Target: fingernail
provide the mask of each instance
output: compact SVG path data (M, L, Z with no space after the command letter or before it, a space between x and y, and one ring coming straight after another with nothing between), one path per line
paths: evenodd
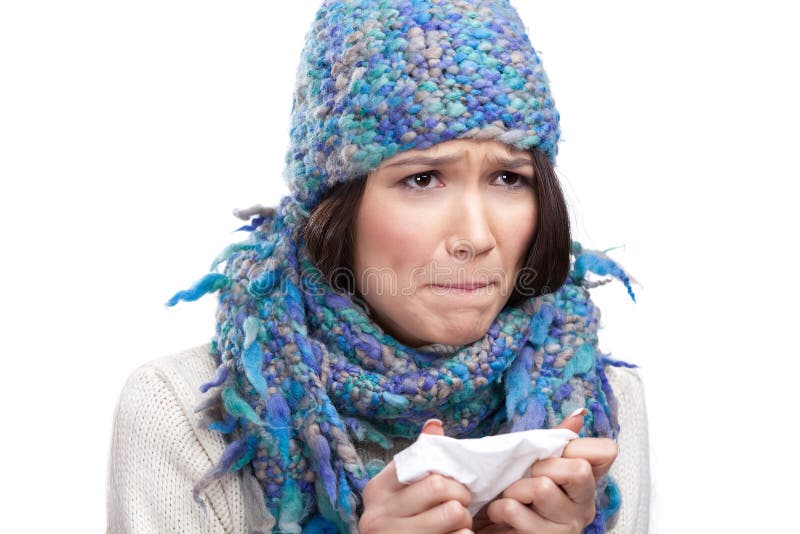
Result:
M577 409L568 416L570 417L574 417L587 415L588 411L586 408L580 408L578 409Z
M428 429L433 425L437 425L441 428L443 428L443 423L441 420L434 418L430 419L428 419L424 424L422 428L423 432L424 431Z

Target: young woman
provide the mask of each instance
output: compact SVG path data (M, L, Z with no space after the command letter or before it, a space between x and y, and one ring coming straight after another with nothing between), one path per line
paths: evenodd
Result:
M109 496L110 531L253 532L644 532L647 524L647 458L640 385L633 371L610 367L597 346L598 311L589 299L586 271L614 275L632 292L627 275L609 258L571 241L567 209L553 168L559 136L558 117L543 69L515 10L504 0L325 0L309 33L298 71L285 176L292 192L275 207L244 213L250 237L219 256L212 273L169 301L193 300L209 292L219 292L216 334L210 345L153 362L134 373L123 392L116 414ZM466 438L557 426L580 432L559 457L534 463L528 476L510 485L473 517L468 510L472 495L465 485L435 473L409 485L399 483L392 458L423 432Z

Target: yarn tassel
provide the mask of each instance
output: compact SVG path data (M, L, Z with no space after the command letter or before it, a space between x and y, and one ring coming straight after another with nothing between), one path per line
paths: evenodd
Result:
M220 392L221 391L217 390L197 405L194 410L194 413L201 413L212 409L218 407L221 403L221 397Z
M225 421L215 421L208 424L207 428L214 430L226 435L232 433L238 425L238 420L234 417L229 414L226 414L224 420Z
M231 467L230 472L236 472L240 470L252 460L255 455L258 439L252 435L247 437L247 447L245 452Z
M316 471L321 479L329 501L331 503L337 503L337 485L336 476L331 466L330 457L331 453L329 445L326 438L322 434L317 434L311 438L308 444L312 454L316 467Z
M267 384L262 372L264 358L262 352L260 345L257 343L251 343L248 348L244 351L243 358L243 364L246 377L256 390L260 394L262 398L267 399Z
M193 500L207 513L205 504L201 497L201 493L216 480L224 476L235 462L241 458L247 451L248 447L248 443L246 438L242 438L227 445L218 463L214 467L207 471L195 485L192 491Z
M532 316L530 323L530 327L529 342L535 346L541 345L545 340L556 314L554 307L548 303L542 303L537 313Z
M524 414L529 409L528 400L530 398L531 388L529 369L532 363L534 351L530 344L526 343L523 347L518 358L512 364L507 373L505 383L506 393L506 407L507 417L514 427L518 426L516 423L520 415Z
M315 374L319 375L321 372L320 362L313 350L307 338L301 332L295 332L293 338L300 352L301 359L309 368L313 370Z
M620 508L621 504L621 492L618 486L614 480L610 475L607 475L607 484L605 489L605 493L608 499L608 507L602 510L602 513L605 519L607 519L614 515Z
M404 396L393 393L385 391L381 393L381 397L386 403L394 408L401 410L406 408L409 404L409 400Z
M249 231L251 232L255 230L265 222L266 218L262 217L257 217L252 220L250 224L241 226L234 231L236 232L245 231Z
M187 302L197 300L206 294L217 291L226 286L229 282L228 277L222 274L216 273L209 273L200 280L190 289L177 292L166 304L170 308L182 300Z
M299 523L302 517L303 509L303 499L294 480L287 476L282 487L281 503L280 507L278 524L279 532L290 534L301 534L301 528Z
M600 436L608 435L611 431L609 419L605 411L599 402L593 401L588 405L591 412L593 421L592 426L595 433Z
M349 517L352 511L350 502L351 490L347 480L347 477L343 468L338 468L338 475L339 482L338 489L338 499L339 509L341 510L344 517Z
M237 208L233 210L233 215L241 220L246 221L255 215L258 216L252 220L254 225L257 220L261 219L265 220L273 216L276 212L275 207L269 206L264 206L259 203L248 208Z
M624 360L616 360L611 358L607 356L603 356L602 361L603 365L608 365L616 367L639 368L639 365L623 361Z
M539 429L543 428L547 413L544 405L537 398L531 398L524 412L512 425L511 432L528 430L533 429Z
M228 376L228 362L224 362L217 368L215 377L210 381L201 385L199 389L201 393L206 393L210 389L214 387L218 387L225 382Z
M244 321L243 325L243 329L245 334L245 338L243 347L246 349L250 347L250 346L257 338L262 321L258 318L253 316L248 316Z
M616 262L605 254L614 248L605 249L605 251L587 250L583 249L579 242L573 242L573 252L576 256L573 268L573 279L577 283L584 278L587 271L600 275L610 275L620 280L626 287L629 295L635 303L636 300L635 295L631 286L631 280L627 274Z
M237 394L234 389L229 387L222 391L222 399L227 412L236 417L243 418L255 425L263 426L263 422L250 405Z
M365 440L377 444L383 449L388 450L393 448L393 441L385 436L385 435L364 419L357 419L359 427L359 431L358 438L360 442Z
M282 461L284 466L288 465L290 456L289 452L290 432L290 410L285 398L279 391L269 396L267 403L267 421L270 432L276 439L278 443Z
M344 423L346 428L349 432L352 438L357 441L365 441L365 430L362 426L357 418L352 417L344 418Z
M334 507L332 503L326 498L325 491L319 477L315 480L315 492L316 496L315 501L320 515L337 528L332 531L338 534L350 532L352 531L344 523L340 514Z

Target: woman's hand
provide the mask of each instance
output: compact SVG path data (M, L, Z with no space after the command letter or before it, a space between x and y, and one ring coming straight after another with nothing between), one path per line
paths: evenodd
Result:
M465 486L450 478L437 474L431 474L420 480L408 485L398 482L395 463L392 461L365 486L363 493L364 509L359 522L359 531L364 534L377 533L406 533L413 532L440 533L455 533L462 534L471 533L472 518L467 508L471 501L471 495ZM441 423L435 420L422 427L425 433L441 433Z
M538 461L531 467L531 477L519 480L508 487L501 496L494 500L476 515L475 531L484 534L512 533L573 534L579 533L594 520L595 512L594 499L597 479L607 473L617 455L617 446L613 440L605 438L580 438L572 441L567 445L561 457ZM571 429L577 433L582 425L584 412L566 419L559 427Z

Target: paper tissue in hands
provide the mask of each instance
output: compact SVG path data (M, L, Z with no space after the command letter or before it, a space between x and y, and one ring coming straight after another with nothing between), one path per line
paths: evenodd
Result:
M438 473L452 478L466 486L472 494L472 501L469 510L473 516L487 503L502 492L511 484L528 475L534 462L545 458L560 457L569 441L579 436L567 428L530 430L473 439L460 439L430 434L421 434L415 443L394 456L398 479L402 483L410 483L423 478L430 473Z

